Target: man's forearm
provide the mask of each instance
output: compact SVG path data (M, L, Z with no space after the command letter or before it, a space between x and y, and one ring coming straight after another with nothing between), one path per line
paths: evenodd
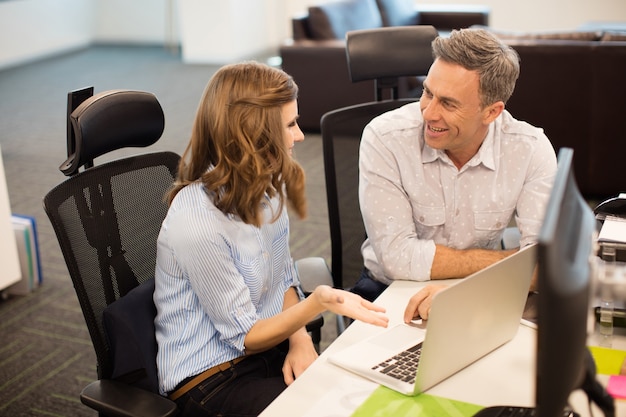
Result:
M441 245L436 245L436 249L431 271L431 279L463 278L492 264L516 252L519 249L507 250L471 249L462 250L454 249Z

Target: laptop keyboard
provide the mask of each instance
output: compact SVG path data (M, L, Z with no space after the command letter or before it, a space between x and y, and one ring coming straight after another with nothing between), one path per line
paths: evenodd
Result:
M422 342L416 345L411 347L372 367L372 370L374 370L397 379L411 384L415 383L417 367L421 354Z

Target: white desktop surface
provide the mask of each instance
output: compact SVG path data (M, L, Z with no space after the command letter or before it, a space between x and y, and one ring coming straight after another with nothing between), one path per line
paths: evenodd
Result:
M333 417L350 416L379 385L327 362L328 355L385 329L355 321L336 339L304 373L261 413L262 417L290 416L317 417ZM503 405L534 406L534 389L536 337L536 330L521 324L514 339L427 391L430 394L485 406ZM375 301L386 308L392 326L401 322L405 306L411 296L427 283L422 282L396 281ZM575 410L583 417L589 416L586 397L580 391L570 397ZM626 417L626 409L621 406L615 414L619 417ZM593 416L603 416L598 410ZM448 280L452 284L459 280Z

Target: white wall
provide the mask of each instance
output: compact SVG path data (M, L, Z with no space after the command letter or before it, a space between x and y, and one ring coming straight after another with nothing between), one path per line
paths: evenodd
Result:
M86 46L90 44L93 38L94 18L94 0L11 0L0 2L0 68L17 65L35 59Z
M491 7L490 24L494 28L504 30L531 31L554 30L571 30L577 28L587 22L596 21L626 22L626 0L530 0L518 1L496 0L484 0L480 1L456 0L456 3L465 4L472 4L481 3ZM442 0L430 0L429 3L447 3Z
M94 31L94 41L105 43L166 44L174 40L174 31L178 30L176 26L176 5L174 0L95 0L96 16ZM178 38L176 34L176 43Z
M291 35L290 16L303 11L310 5L330 0L77 0L0 0L0 69L61 52L87 46L94 42L157 44L178 44L184 31L179 20L181 1L195 1L211 8L198 16L204 42L219 60L230 59L265 49L277 48L280 43ZM626 21L626 0L526 0L522 1L488 0L419 0L425 4L484 4L491 8L491 26L497 29L522 31L555 30L568 30L576 28L588 21Z
M490 25L497 29L525 31L554 30L569 30L574 29L589 21L614 21L626 22L626 0L525 0L521 1L503 0L416 0L416 4L434 5L475 4L485 5L491 8ZM289 8L295 11L305 11L308 6L334 0L291 0Z
M178 0L179 29L183 61L189 63L209 63L220 64L250 58L267 53L278 45L284 37L284 34L276 30L276 22L287 18L282 12L280 5L284 0Z

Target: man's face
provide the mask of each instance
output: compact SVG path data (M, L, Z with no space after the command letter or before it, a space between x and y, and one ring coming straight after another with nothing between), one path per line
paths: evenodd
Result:
M437 59L431 67L424 83L424 91L419 103L424 119L424 135L426 143L431 147L435 149L445 150L455 163L460 162L461 166L476 153L485 137L487 132L489 123L493 120L492 105L482 109L479 94L479 77L477 71L470 71L460 66Z

